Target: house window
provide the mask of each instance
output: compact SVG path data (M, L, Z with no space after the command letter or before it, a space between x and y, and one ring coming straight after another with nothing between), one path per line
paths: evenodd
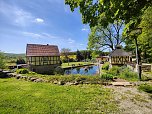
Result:
M37 64L34 65L40 65L40 58L39 57L35 57L35 61L36 59L35 63Z
M35 65L35 57L30 57L31 59L31 64L34 65Z
M60 62L60 57L58 56L54 56L50 57L44 56L46 57L27 57L27 63L33 65L46 65L59 64Z
M48 57L43 57L43 63L44 65L48 65L48 60L49 62Z

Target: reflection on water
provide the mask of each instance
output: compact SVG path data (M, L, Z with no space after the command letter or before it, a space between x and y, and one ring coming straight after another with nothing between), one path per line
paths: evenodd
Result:
M94 75L98 73L98 66L94 66L96 65L92 66L88 66L73 68L65 70L65 74L77 74L90 75Z

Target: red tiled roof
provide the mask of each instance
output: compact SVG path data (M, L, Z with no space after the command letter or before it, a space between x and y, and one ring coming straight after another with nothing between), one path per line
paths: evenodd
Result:
M58 46L54 45L50 45L46 44L48 45L33 44L27 44L26 51L26 56L59 56L60 54L59 53Z

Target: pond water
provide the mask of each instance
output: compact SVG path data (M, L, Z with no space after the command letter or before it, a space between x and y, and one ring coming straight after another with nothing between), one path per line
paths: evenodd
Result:
M89 75L93 75L98 74L98 66L94 65L92 66L88 66L73 68L67 69L65 70L65 74L76 74Z

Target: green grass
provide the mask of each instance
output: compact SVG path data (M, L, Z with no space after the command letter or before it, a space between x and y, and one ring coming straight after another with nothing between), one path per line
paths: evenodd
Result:
M146 92L152 94L152 85L148 84L141 84L138 88L138 89Z
M132 82L137 81L139 80L137 73L131 70L127 67L121 66L123 67L113 66L111 69L107 70L103 69L102 72L104 74L110 74L115 78L119 78L124 79L130 81L134 81ZM142 78L143 80L143 77Z
M62 63L62 68L65 68L73 66L71 65L74 64L76 65L74 66L86 65L89 64L93 64L90 62L69 62L69 66L68 63ZM80 64L81 65L79 65L79 64Z
M116 112L118 108L117 107L116 103L113 99L113 97L110 89L106 89L99 85L89 85L67 86L63 86L55 85L47 83L39 83L29 82L21 80L17 80L13 78L8 78L6 79L0 79L0 114L40 114L63 113L67 114L68 113L112 113Z

